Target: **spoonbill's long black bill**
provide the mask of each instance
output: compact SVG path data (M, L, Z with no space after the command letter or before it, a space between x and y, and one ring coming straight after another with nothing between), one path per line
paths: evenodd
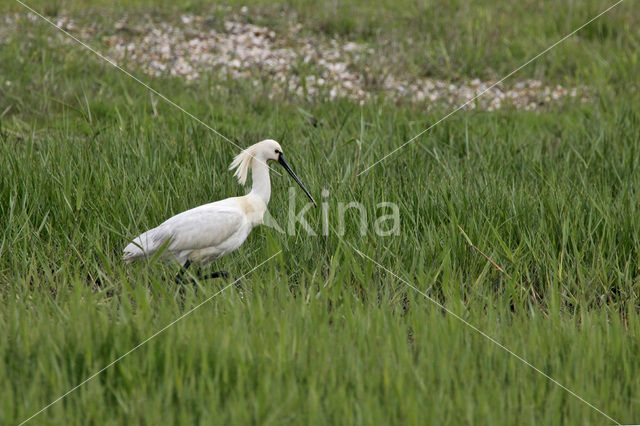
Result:
M293 171L286 161L282 153L280 153L278 159L278 161L283 167L292 177L298 184L303 190L313 203L316 208L318 206L317 205L315 201L309 192L306 188L301 181Z

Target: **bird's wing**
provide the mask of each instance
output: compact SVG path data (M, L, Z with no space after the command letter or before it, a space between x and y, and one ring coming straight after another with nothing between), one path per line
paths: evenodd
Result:
M218 247L237 232L244 229L248 222L246 215L240 207L233 204L228 200L223 200L218 202L203 205L175 215L157 227L145 232L133 240L124 250L123 258L127 261L133 261L140 258L150 256L160 249L163 245L167 244L167 250L172 253L195 250L212 247Z
M211 247L218 247L248 223L246 216L241 209L216 203L212 203L183 212L169 219L157 228L157 233L152 237L155 246L160 247L170 238L168 249L173 252L177 252L185 250L194 250Z

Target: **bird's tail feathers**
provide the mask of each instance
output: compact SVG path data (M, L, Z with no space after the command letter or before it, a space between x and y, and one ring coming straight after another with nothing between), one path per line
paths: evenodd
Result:
M158 228L153 229L148 231L135 238L131 243L127 245L123 251L123 260L128 263L129 263L142 258L151 256L158 250L158 240L162 242L161 238L158 234Z
M132 242L124 249L123 254L123 259L126 263L130 263L140 258L144 257L145 254L142 248L136 242Z

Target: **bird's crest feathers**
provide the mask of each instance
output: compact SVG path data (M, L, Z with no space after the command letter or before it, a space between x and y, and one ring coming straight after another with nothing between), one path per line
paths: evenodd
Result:
M255 159L256 150L255 145L253 145L244 150L236 156L230 165L229 170L236 169L234 175L238 180L239 183L244 186L247 180L248 174L251 164Z

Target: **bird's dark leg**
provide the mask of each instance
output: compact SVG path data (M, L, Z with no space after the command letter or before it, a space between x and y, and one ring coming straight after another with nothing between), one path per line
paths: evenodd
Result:
M231 276L227 271L223 270L214 272L207 274L203 274L200 268L195 271L194 275L197 279L202 280L221 278L227 279ZM191 264L191 263L188 259L178 273L175 278L176 283L183 284L188 283L195 284L195 279L190 279L186 280L184 277L184 274Z
M203 275L200 275L199 278L204 280L211 279L222 278L227 279L231 276L230 275L226 270L220 270L222 271L218 271Z
M184 279L183 276L184 274L191 264L190 260L186 260L186 261L182 266L175 278L175 282L180 284L184 283Z

